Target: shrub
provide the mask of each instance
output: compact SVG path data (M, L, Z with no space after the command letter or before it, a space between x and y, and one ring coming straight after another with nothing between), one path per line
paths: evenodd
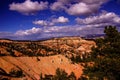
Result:
M23 77L24 75L22 70L18 70L12 69L11 70L9 74L14 77Z

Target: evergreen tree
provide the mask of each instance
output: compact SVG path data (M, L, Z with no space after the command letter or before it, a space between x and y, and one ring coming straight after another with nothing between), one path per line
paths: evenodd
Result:
M94 63L94 66L93 67L89 66L88 65L84 71L84 74L87 74L90 78L92 80L105 80L103 79L112 80L120 80L120 67L119 69L120 65L120 34L116 28L115 26L107 26L106 28L105 26L104 34L105 32L105 37L103 38L97 39L96 42L97 47L92 49L93 50L91 54L93 55L91 55L91 59Z

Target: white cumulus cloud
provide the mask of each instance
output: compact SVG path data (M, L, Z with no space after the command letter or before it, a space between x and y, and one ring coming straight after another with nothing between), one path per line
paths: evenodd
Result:
M24 30L20 30L15 33L15 35L21 36L25 36L30 35L37 34L41 33L42 29L40 28L33 27L32 29Z
M69 22L69 19L64 17L65 16L61 16L59 17L57 18L59 19L53 19L52 22L55 23L65 23Z
M103 25L101 24L110 25L118 25L119 24L120 26L120 16L119 16L112 12L104 12L99 15L97 16L88 17L84 19L78 18L76 18L76 20L78 24L91 25Z
M49 21L43 20L37 20L32 22L34 23L32 24L39 25L44 27L47 26L45 27L49 26L53 26L54 24L54 23Z
M33 21L33 24L44 26L47 26L48 25L46 21L42 20L37 20L39 21Z
M69 19L64 17L65 16L61 16L57 18L54 18L48 21L46 20L39 20L33 21L33 24L39 25L44 27L45 26L49 26L47 27L52 26L58 23L65 23L69 22Z
M38 11L44 10L48 8L48 2L44 2L40 1L42 2L36 2L38 1L33 2L30 0L26 0L25 2L21 3L13 3L9 5L9 9L15 11L17 11L23 14L27 15L36 13Z
M54 2L50 7L50 9L55 11L62 10L66 9L66 8L62 2Z
M87 3L78 3L73 5L67 10L67 12L68 14L73 15L83 15L87 13L92 13L93 11L89 8L92 6L85 4Z
M51 10L53 10L58 11L63 10L69 14L72 15L84 15L93 14L97 12L101 7L104 3L108 2L110 0L58 0L55 2L50 6Z

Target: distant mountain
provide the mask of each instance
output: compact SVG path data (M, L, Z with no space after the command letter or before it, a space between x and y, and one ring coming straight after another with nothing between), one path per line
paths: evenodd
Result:
M88 39L92 39L101 38L105 36L105 34L89 34L87 35L86 35L82 38Z

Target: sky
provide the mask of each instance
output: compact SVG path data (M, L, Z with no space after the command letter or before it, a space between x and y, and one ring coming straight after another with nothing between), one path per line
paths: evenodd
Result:
M0 0L0 38L6 38L16 40L37 40L51 38L55 37L72 36L83 36L97 34L103 34L104 30L104 27L110 25L117 26L117 28L120 32L120 27L119 29L120 23L120 0Z

